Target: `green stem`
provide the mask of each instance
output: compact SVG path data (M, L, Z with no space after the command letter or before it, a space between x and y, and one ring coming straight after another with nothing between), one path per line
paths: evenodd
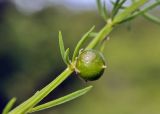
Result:
M44 98L59 85L74 71L69 68L66 68L58 77L45 87L34 95L29 99L17 107L8 114L24 114L28 110L34 106L38 103Z
M72 93L68 95L66 95L60 98L56 99L52 101L50 101L46 103L40 105L33 108L28 111L30 113L38 111L52 107L56 106L69 101L81 96L88 92L93 86L89 86L85 88Z
M111 20L109 19L107 24L102 28L98 34L89 44L86 48L87 49L91 49L96 47L99 43L101 41L113 30L113 24Z
M18 106L9 113L10 114L23 114L28 111L28 110L32 108L37 104L44 98L59 85L73 72L73 69L70 69L69 67L61 73L58 77L45 87L41 90L37 92L30 98ZM92 41L88 46L86 49L93 48L98 44L98 42L103 40L110 32L111 30L112 32L112 24L110 23L108 24L102 28L97 36Z

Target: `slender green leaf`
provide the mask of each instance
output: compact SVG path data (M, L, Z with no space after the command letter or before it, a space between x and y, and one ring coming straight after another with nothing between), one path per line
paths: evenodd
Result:
M122 0L120 3L120 0L117 0L114 6L115 6L112 11L112 20L114 18L117 13L118 13L121 8L122 6L123 8L123 4L127 1L126 0ZM118 2L117 3L117 1L118 1Z
M88 45L89 46L86 46L85 50L89 49L93 49L94 48L107 36L113 29L113 23L111 22L109 23L107 23L99 32L96 36Z
M9 114L15 114L20 112L26 108L26 106L27 108L29 103L30 105L30 101L31 102L39 95L39 91L37 91L34 95L22 103L18 106L12 110L11 110Z
M138 9L139 9L139 7L143 5L147 2L149 1L147 0L140 0L134 3L123 11L123 12L119 14L114 18L113 23L119 23L125 19L127 18L125 17L129 17L132 13L133 12Z
M105 21L108 21L106 20L110 17L108 17L108 12L105 1L104 0L103 7L103 16Z
M16 101L16 98L12 98L5 107L2 113L3 114L8 114L8 113L11 109Z
M111 38L107 37L102 41L102 43L100 47L100 51L103 52L105 48L106 42L107 41Z
M89 37L95 37L99 34L95 32L91 32L89 35Z
M35 107L30 110L29 113L38 111L49 108L59 105L72 100L83 95L89 91L92 87L93 86L89 86L85 88L77 91L70 94L57 99L49 102Z
M120 9L124 9L128 7L121 5ZM111 3L114 7L115 6L115 2L113 1L111 1ZM119 0L118 0L119 2L121 1ZM114 9L113 7L113 9L112 12Z
M116 0L115 2L111 0L111 4L112 2L113 7L112 11L114 11L119 3L120 1L121 0Z
M65 50L64 59L66 64L69 65L70 64L69 53L69 48L67 48L66 52Z
M85 33L81 39L76 46L76 47L73 54L72 61L74 61L76 56L78 55L80 48L87 39L89 35L93 30L95 27L94 25L87 33Z
M156 6L160 5L160 1L159 2L156 2L147 7L142 10L140 10L136 13L128 17L125 19L121 23L131 20L142 14L141 15L152 9L155 8ZM151 16L148 17L148 18L151 18ZM146 17L146 16L145 16ZM152 16L153 17L153 16ZM154 18L155 18L155 17ZM151 19L152 20L152 19ZM154 20L155 20L155 19ZM157 19L156 20L157 20Z
M160 19L148 13L145 13L143 16L147 19L153 22L154 23L159 24L160 26Z
M98 9L99 14L102 15L103 10L101 2L101 0L96 0Z
M98 11L101 17L106 21L107 21L108 16L107 13L108 15L107 10L105 3L105 0L102 6L101 0L97 0L97 3Z
M59 31L59 45L62 58L65 63L64 56L65 51L63 39L61 31Z
M66 68L59 76L45 87L39 91L34 94L34 95L24 102L8 113L11 114L22 114L26 113L26 112L37 104L43 99L52 91L66 79L66 78L74 71L69 68Z

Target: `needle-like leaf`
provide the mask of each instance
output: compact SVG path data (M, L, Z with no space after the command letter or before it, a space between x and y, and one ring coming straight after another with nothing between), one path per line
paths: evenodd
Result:
M66 52L65 50L64 59L66 64L69 65L70 64L69 53L69 48L67 48Z
M119 9L121 9L122 6L123 8L123 4L127 1L125 0L121 0L123 1L117 0L115 4L114 3L114 7L112 11L112 20L114 18L117 13L118 13Z
M147 19L153 22L154 23L159 24L160 26L160 19L148 13L145 13L143 16Z
M127 8L127 7L122 5L119 9L123 9ZM111 3L114 7L115 2L111 1Z
M102 41L100 48L100 51L103 52L105 48L106 42L107 41L111 38L107 37Z
M119 14L114 18L113 23L119 23L123 21L125 18L126 20L126 17L130 16L132 12L133 12L139 8L140 6L145 4L148 0L142 0L138 1L134 3L123 11L123 12Z
M35 107L30 110L29 113L38 111L49 108L59 105L72 100L83 95L89 91L92 87L93 86L89 86L85 88L77 91L70 94L57 99L49 102Z
M89 35L89 37L95 37L99 34L95 32L91 32Z
M66 68L56 79L51 82L45 87L39 91L34 94L34 95L24 102L9 112L9 114L25 114L26 112L37 104L43 99L52 91L66 79L66 78L74 71L68 68Z
M96 0L97 2L98 11L101 17L106 21L107 21L108 16L107 7L106 9L105 0L102 6L101 0Z
M108 17L108 12L105 1L104 0L103 7L103 16L105 21L107 21L107 20L109 16Z
M114 11L119 3L120 1L121 0L116 0L115 2L111 0L110 1L113 6L112 12L113 11Z
M12 98L5 107L2 113L3 114L8 114L8 113L11 109L16 101L16 98Z
M87 33L85 33L81 39L76 46L76 47L73 54L72 61L74 61L76 56L78 55L80 48L87 39L89 35L93 30L95 27L94 25Z
M63 39L61 31L59 31L59 45L62 58L65 63L64 55L65 51L63 40Z
M147 19L154 20L157 22L157 18L155 17L153 18L153 16L151 16L149 14L146 14L146 12L158 6L158 5L160 5L160 1L156 2L145 8L143 10L140 10L138 12L128 17L125 19L121 23L131 20L137 17L137 16L144 14L143 16L146 17ZM148 16L147 16L148 15ZM148 18L147 17L148 17ZM155 18L156 18L156 19Z
M102 5L100 0L96 0L98 9L99 14L102 15L102 11L103 11Z

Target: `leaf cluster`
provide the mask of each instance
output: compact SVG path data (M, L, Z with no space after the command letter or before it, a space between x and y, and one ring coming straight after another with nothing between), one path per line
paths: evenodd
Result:
M131 0L131 4L128 8L128 6L125 6L125 4L127 0L116 0L114 1L110 0L110 1L113 6L113 9L112 7L111 12L108 11L110 10L106 8L105 2L103 3L101 3L101 0L97 0L97 4L99 13L102 18L103 18L107 23L109 19L114 20L115 23L121 23L129 21L137 17L138 16L142 16L147 19L157 24L160 24L160 19L157 17L147 12L149 11L156 7L160 5L160 0L157 0L153 2L153 3L148 6L145 6L142 8L139 7L150 0L141 0L137 1L135 0Z

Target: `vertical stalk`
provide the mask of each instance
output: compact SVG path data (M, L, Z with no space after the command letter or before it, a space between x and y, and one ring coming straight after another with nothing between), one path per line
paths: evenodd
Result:
M107 24L102 28L98 34L89 44L86 48L87 49L91 49L97 46L99 42L103 40L113 29L113 24L111 20L109 19Z

